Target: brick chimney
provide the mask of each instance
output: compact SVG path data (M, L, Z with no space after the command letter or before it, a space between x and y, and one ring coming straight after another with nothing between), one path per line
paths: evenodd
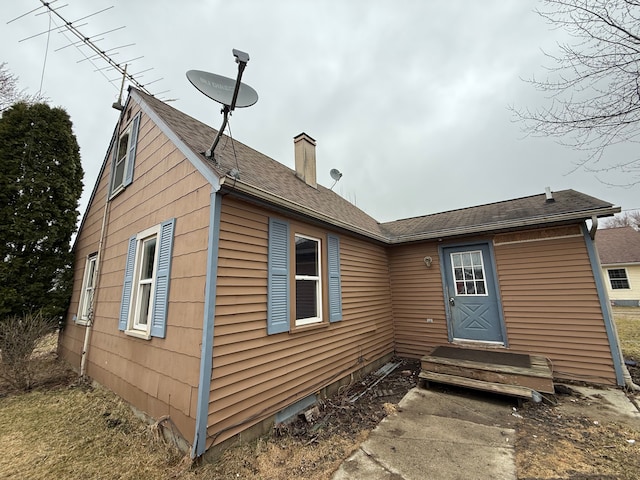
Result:
M295 164L296 176L313 188L317 188L316 177L316 155L315 153L316 141L304 132L294 137Z

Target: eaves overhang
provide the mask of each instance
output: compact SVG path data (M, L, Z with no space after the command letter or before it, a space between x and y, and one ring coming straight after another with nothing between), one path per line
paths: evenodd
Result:
M235 191L288 211L377 241L389 245L394 245L414 242L480 234L489 232L506 231L520 229L528 227L573 223L597 217L611 216L621 211L620 207L609 206L605 207L565 213L532 217L523 219L504 220L485 224L458 227L400 235L385 235L380 232L374 232L340 220L294 201L272 193L231 176L227 176L220 179L219 187L230 192Z
M230 176L227 176L220 179L220 187L230 192L236 191L299 215L301 215L344 230L384 243L389 243L389 238L383 235L337 219L333 217L306 206L247 183Z
M593 217L604 217L611 216L621 211L620 207L605 207L566 213L505 220L489 223L463 226L417 233L391 236L389 239L389 244L397 244L428 240L432 240L453 237L473 235L490 232L514 230L529 227L569 223L590 219Z

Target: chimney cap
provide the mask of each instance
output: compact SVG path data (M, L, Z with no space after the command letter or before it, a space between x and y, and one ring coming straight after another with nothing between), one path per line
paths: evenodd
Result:
M305 137L313 143L315 144L316 142L316 140L309 135L304 132L302 132L294 137L294 142L296 142L303 139L303 137Z

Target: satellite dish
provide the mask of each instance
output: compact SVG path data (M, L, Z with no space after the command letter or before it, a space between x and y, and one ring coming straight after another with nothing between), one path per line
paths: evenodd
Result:
M198 70L189 70L186 74L189 81L202 93L213 100L226 106L231 106L234 92L236 84L236 80L216 74ZM258 101L258 94L253 88L241 82L240 85L235 106L241 108L250 106L254 104Z
M342 175L342 173L338 170L334 168L330 170L330 175L334 182L330 189L331 190L332 190L336 183L341 179Z
M226 126L229 114L237 107L247 107L256 103L258 99L256 91L247 85L241 83L242 75L250 56L246 53L233 48L232 52L238 64L238 75L236 80L211 73L197 70L189 70L186 74L188 79L199 91L215 101L220 103L224 106L222 111L223 115L223 122L209 150L205 151L205 156L213 159L219 167L219 161L215 159L214 154L215 149Z

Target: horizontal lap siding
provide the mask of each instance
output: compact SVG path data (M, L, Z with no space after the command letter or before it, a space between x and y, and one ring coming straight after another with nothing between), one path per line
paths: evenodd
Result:
M133 183L111 201L100 271L99 287L96 294L95 319L88 359L87 374L151 416L156 418L169 414L187 440L193 438L195 422L195 408L198 385L206 271L210 196L211 188L207 182L149 119L143 116L140 125ZM131 337L118 330L118 318L122 295L125 261L128 241L131 236L171 218L176 218L172 258L166 337L143 340ZM97 251L110 174L109 161L88 211L76 245L76 263L70 317L77 312L86 255ZM78 365L85 329L68 321L61 340L61 350L66 358Z
M447 325L440 272L440 262L437 245L433 243L417 244L389 247L389 259L395 327L395 342L398 355L418 358L426 354L434 347L448 343ZM427 256L432 257L432 265L428 268L423 260ZM431 319L434 321L430 323L426 320Z
M210 399L208 433L218 443L274 414L290 404L315 392L349 373L393 351L393 330L387 265L385 249L340 234L340 258L344 320L315 329L272 335L266 334L267 299L268 212L226 196L223 201L220 231L219 258L213 357L213 369ZM311 234L327 233L315 227L309 227ZM292 221L292 228L302 225Z
M495 254L510 349L549 357L553 363L555 375L562 378L572 378L601 383L615 383L615 378L609 345L595 283L583 236L568 237L508 244L495 244Z

